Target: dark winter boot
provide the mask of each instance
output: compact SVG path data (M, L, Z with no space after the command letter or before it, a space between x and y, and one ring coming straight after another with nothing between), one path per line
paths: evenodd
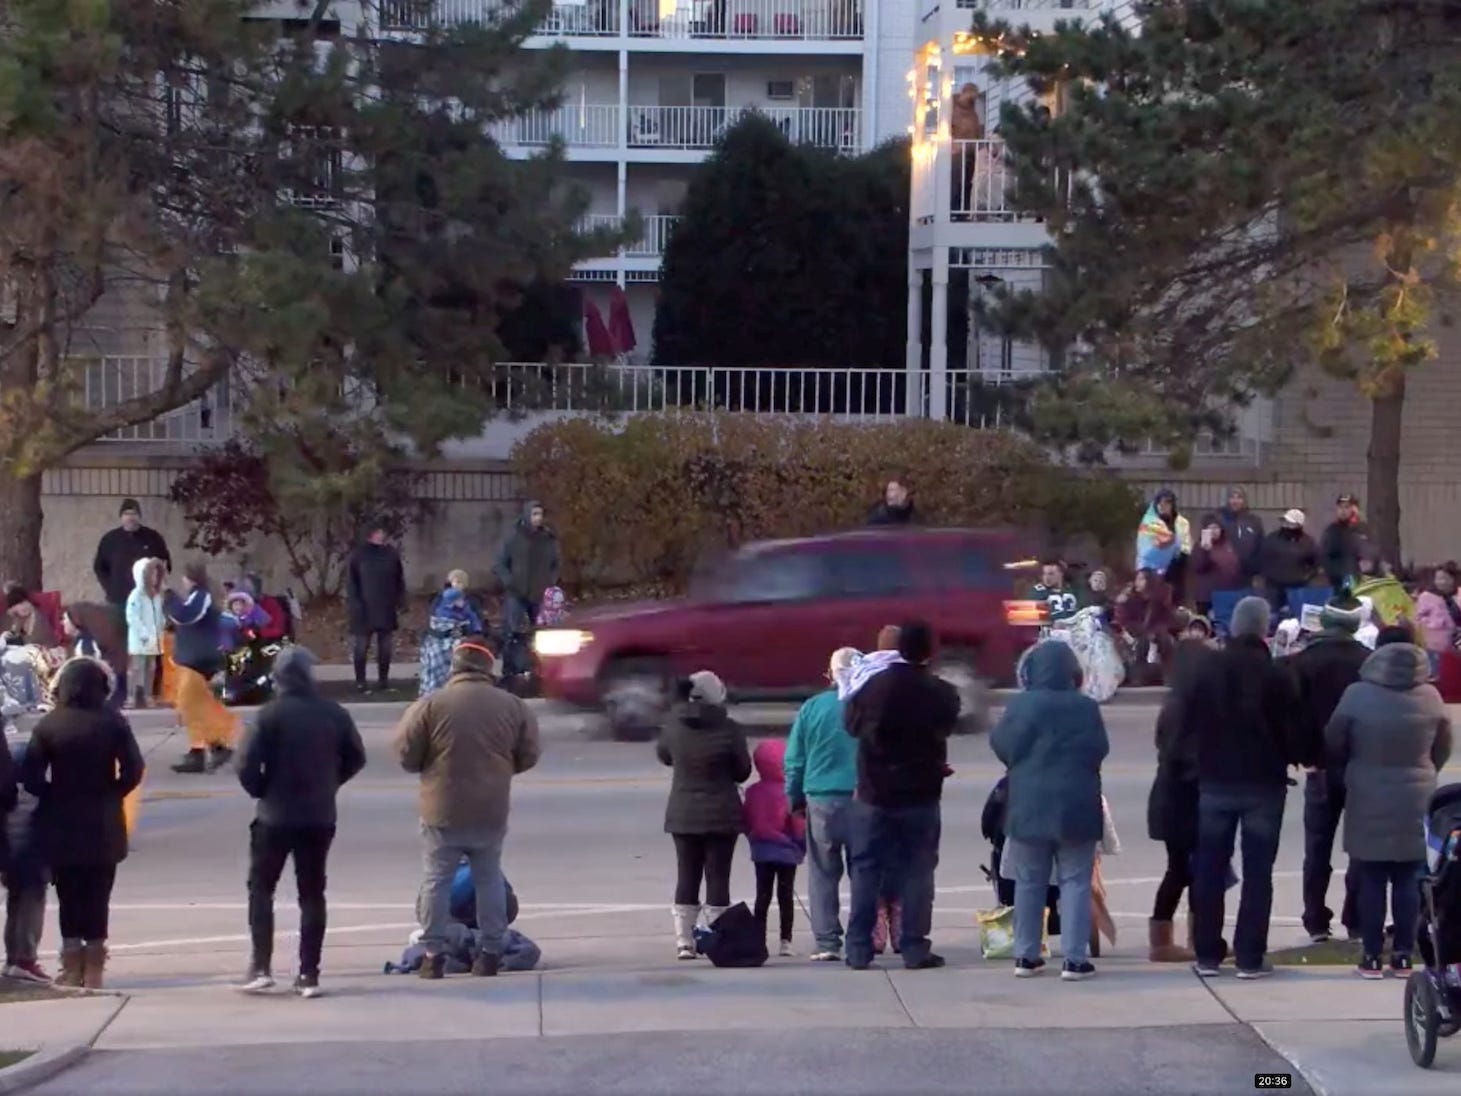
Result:
M423 957L421 965L418 971L418 976L424 980L440 980L444 978L445 970L445 955L427 955Z
M60 955L60 971L53 984L58 987L80 988L83 984L85 971L83 941L76 939L64 939Z
M83 953L83 979L82 984L86 989L99 990L104 988L104 972L108 955L104 939L85 942Z
M182 774L203 773L208 770L204 750L195 748L188 751L180 761L172 766L172 771Z
M225 746L216 746L209 749L206 764L206 771L210 773L226 765L232 760L234 753L232 748Z
M471 970L472 975L478 977L494 977L498 975L500 967L500 959L498 955L485 952L478 952L474 958Z

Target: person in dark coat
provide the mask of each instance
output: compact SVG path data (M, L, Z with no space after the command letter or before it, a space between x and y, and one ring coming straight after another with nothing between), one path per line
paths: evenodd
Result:
M1234 487L1229 491L1226 505L1217 515L1229 544L1234 548L1239 560L1244 586L1250 585L1261 573L1262 546L1265 534L1262 520L1248 508L1247 496L1242 488Z
M1214 977L1223 958L1221 940L1228 875L1238 831L1242 828L1242 885L1233 945L1239 978L1252 979L1272 972L1266 956L1273 892L1272 868L1277 854L1287 788L1287 769L1302 753L1297 734L1298 694L1290 669L1274 661L1265 641L1271 618L1266 600L1247 596L1234 607L1227 647L1198 663L1181 700L1185 721L1192 722L1197 744L1199 792L1198 841L1192 893L1197 974Z
M399 625L399 613L407 594L404 568L399 552L387 542L387 529L378 522L368 532L366 542L356 547L348 560L346 589L349 624L352 637L352 657L356 688L361 693L369 693L366 675L367 659L371 638L375 638L377 662L377 685L380 691L388 691L394 633Z
M927 668L933 653L933 635L927 624L915 621L899 626L897 653L882 670L846 692L843 721L849 734L858 741L858 779L856 796L847 815L851 900L844 959L852 969L865 969L872 963L874 930L880 893L889 888L898 895L901 914L899 953L907 970L943 967L944 959L931 951L930 936L941 830L941 791L947 774L947 740L959 719L960 701L956 691Z
M1216 654L1204 639L1189 639L1179 643L1173 657L1169 688L1156 722L1157 770L1149 796L1147 816L1148 836L1164 845L1167 857L1166 869L1156 892L1149 929L1149 960L1153 962L1190 962L1195 956L1191 949L1192 919L1190 911L1193 856L1197 847L1199 790L1196 720L1184 718L1184 702L1201 661ZM1184 891L1189 898L1189 946L1185 948L1174 943L1174 918Z
M319 694L313 675L315 656L303 646L286 646L276 659L273 672L279 694L259 711L255 724L239 751L237 767L240 784L258 803L250 830L249 913L252 953L243 991L258 993L273 988L274 895L287 859L293 857L300 910L299 970L293 988L304 999L319 996L319 970L326 925L326 864L336 827L336 799L339 789L361 771L367 761L363 743L353 720L343 707Z
M696 958L694 931L701 913L701 883L704 879L706 923L712 923L730 907L730 875L736 840L743 827L743 809L738 786L751 776L752 764L744 733L727 715L727 689L715 674L701 670L688 678L685 704L661 733L655 749L660 762L674 769L663 829L672 837L677 857L677 880L672 911L678 959Z
M1001 871L1015 880L1014 924L1016 976L1038 975L1044 965L1040 949L1047 895L1053 869L1059 885L1064 980L1084 980L1096 973L1089 957L1092 917L1092 882L1097 846L1104 834L1100 767L1110 748L1099 705L1079 691L1081 672L1075 653L1068 644L1048 640L1036 646L1024 661L1025 690L1011 700L991 735L990 748L1009 771L1009 787Z
M1251 585L1251 579L1245 577L1242 560L1236 548L1230 541L1223 525L1216 514L1206 514L1202 519L1198 545L1194 548L1191 567L1193 597L1198 616L1210 617L1214 592L1239 590Z
M119 704L127 695L126 664L126 627L125 604L134 587L134 565L141 559L154 558L162 561L167 572L171 573L172 561L165 538L157 531L142 524L141 505L133 498L122 499L119 509L119 524L101 537L94 556L93 570L121 636L120 646L123 656L121 663L111 663L117 683Z
M1318 547L1304 529L1306 517L1299 509L1289 509L1283 516L1280 528L1267 535L1263 542L1261 560L1261 574L1271 609L1278 614L1285 613L1289 590L1308 586L1318 570Z
M1419 879L1425 868L1426 851L1424 822L1439 772L1451 755L1452 734L1445 704L1432 684L1426 651L1412 643L1398 642L1381 646L1364 661L1359 681L1346 690L1324 730L1330 766L1343 771L1347 797L1344 815L1344 846L1355 866L1358 885L1358 908L1363 954L1358 973L1369 978L1384 977L1381 962L1388 886L1394 923L1391 967L1403 977L1409 971L1419 923Z
M1368 530L1359 510L1359 500L1355 495L1346 493L1336 498L1336 518L1324 529L1319 544L1320 563L1331 587L1337 591L1347 586L1359 572L1359 560L1368 542Z
M545 510L541 503L531 499L525 506L523 513L502 545L493 571L504 589L504 625L505 639L503 656L505 671L509 676L525 673L531 668L528 646L547 588L558 585L561 566L559 543L556 534L546 523Z
M1334 840L1345 805L1343 771L1328 767L1324 731L1344 692L1360 678L1361 668L1372 652L1354 637L1364 618L1360 603L1351 599L1334 599L1320 613L1321 630L1304 648L1288 660L1298 688L1301 749L1298 760L1306 769L1303 813L1305 845L1302 873L1303 927L1315 943L1330 939L1333 912L1327 905L1327 894L1332 872L1331 860ZM1352 936L1357 932L1354 871L1352 867L1345 872L1345 894L1340 921Z
M908 525L915 524L915 507L908 489L898 478L889 480L885 488L884 496L870 511L867 524L871 526L896 525Z
M164 611L173 628L175 640L173 659L178 679L176 698L177 713L189 736L189 751L172 768L177 773L194 774L215 770L232 760L239 719L224 706L209 684L223 665L219 612L204 564L193 560L183 567L183 595L168 589L164 595Z
M86 658L69 660L57 674L57 707L37 722L21 763L21 778L27 791L37 798L35 823L56 890L62 943L59 985L103 988L110 901L117 865L127 857L128 841L122 800L141 783L145 765L128 720L107 705L114 683L105 664Z
M1132 679L1146 680L1150 651L1155 648L1163 668L1169 663L1175 643L1173 632L1175 624L1171 586L1151 569L1141 569L1136 572L1132 582L1117 599L1114 610L1114 624L1129 640L1130 670Z

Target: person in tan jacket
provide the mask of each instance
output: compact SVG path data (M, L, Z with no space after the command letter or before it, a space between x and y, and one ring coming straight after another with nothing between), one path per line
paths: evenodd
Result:
M494 655L480 636L461 639L453 651L451 676L443 688L411 705L400 720L395 745L403 770L420 775L420 811L425 871L417 908L427 955L421 967L421 978L443 978L452 881L463 856L469 861L476 891L480 947L471 972L478 976L496 976L500 964L501 940L507 924L506 889L500 865L509 812L511 778L532 768L541 756L536 719L523 701L498 687L492 674Z

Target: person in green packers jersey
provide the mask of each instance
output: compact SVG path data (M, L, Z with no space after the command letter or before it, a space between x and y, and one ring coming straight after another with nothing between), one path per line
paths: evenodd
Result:
M1033 586L1028 596L1030 600L1044 602L1049 608L1049 618L1052 623L1069 619L1084 606L1080 592L1067 583L1064 566L1058 559L1043 560L1041 581Z

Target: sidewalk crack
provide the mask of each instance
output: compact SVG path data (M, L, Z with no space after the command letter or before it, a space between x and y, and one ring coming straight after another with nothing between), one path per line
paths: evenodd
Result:
M909 1022L910 1026L916 1029L920 1026L914 1018L891 976L891 970L884 969L882 972L894 996Z

